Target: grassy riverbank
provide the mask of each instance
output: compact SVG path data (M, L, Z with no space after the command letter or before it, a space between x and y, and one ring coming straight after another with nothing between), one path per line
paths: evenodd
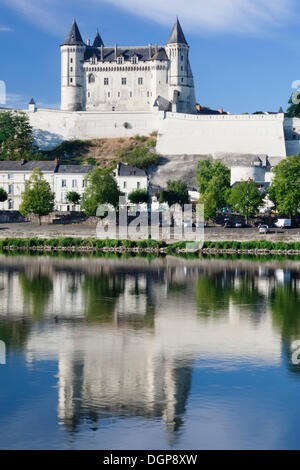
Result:
M94 238L75 238L71 237L51 238L35 238L6 238L0 239L0 250L5 252L10 250L31 251L42 251L91 252L100 251L123 252L142 252L165 253L169 254L174 253L184 253L189 252L186 246L186 242L176 242L168 245L165 241L147 240L136 241L130 240L102 240ZM201 253L231 253L270 254L274 253L285 254L300 254L300 242L275 242L267 240L251 241L205 241L203 247L197 250L190 250Z

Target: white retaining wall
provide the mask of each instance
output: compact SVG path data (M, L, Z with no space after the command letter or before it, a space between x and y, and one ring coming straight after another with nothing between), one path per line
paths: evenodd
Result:
M181 114L167 113L165 118L161 123L159 131L157 151L163 155L178 155L182 154L199 155L222 153L253 154L265 154L276 157L286 157L286 150L283 126L284 114L272 115L219 115L197 116Z
M49 149L55 147L64 140L106 138L133 136L137 134L146 135L158 130L160 126L160 121L164 118L164 113L159 111L149 112L134 112L130 113L114 112L109 113L91 112L74 112L54 110L39 109L35 112L24 111L29 115L31 125L33 126L36 140L39 147L43 149ZM125 123L129 124L127 128L123 127Z
M37 143L42 149L53 148L64 140L104 138L131 136L138 134L147 135L154 131L158 131L157 151L162 155L213 155L217 153L256 154L266 154L271 157L286 158L286 149L284 133L284 115L216 115L202 116L174 113L166 113L162 111L142 112L73 112L54 110L39 109L35 112L27 112L34 130ZM124 128L124 123L128 123L128 127Z

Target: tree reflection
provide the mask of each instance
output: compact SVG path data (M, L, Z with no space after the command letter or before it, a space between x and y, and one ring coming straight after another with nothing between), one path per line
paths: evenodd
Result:
M53 290L53 283L51 279L47 276L40 273L30 276L25 273L20 273L20 283L23 293L25 306L34 321L40 320L43 316L46 308L49 301L50 295Z
M203 316L218 316L223 313L225 313L229 306L231 283L231 279L225 280L224 277L224 273L218 273L211 276L205 274L200 277L197 282L196 293L196 298L199 314Z
M116 303L119 296L124 291L124 279L114 273L106 274L102 273L99 275L92 276L90 275L86 275L82 285L82 290L85 296L85 316L88 321L104 323L112 321L115 310Z
M1 319L0 324L0 336L1 340L5 343L7 350L13 349L17 350L21 350L25 347L29 334L30 330L30 326L28 322L24 319L18 320L11 320Z

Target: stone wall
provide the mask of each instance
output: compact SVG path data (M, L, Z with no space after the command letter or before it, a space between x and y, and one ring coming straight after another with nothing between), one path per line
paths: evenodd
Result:
M0 223L14 223L25 222L25 217L24 217L17 211L5 210L1 210L0 213Z
M160 122L157 150L161 155L199 155L225 153L248 154L265 154L271 157L275 157L286 158L286 153L285 140L283 126L284 114L268 115L213 115L197 116L182 114L166 113L166 118Z
M160 122L164 117L164 112L157 111L153 112L134 112L130 113L116 112L72 112L56 110L43 109L39 109L35 112L24 111L29 115L30 122L34 129L34 133L37 145L42 149L49 149L54 148L62 142L66 140L72 140L76 139L83 140L101 138L108 138L133 136L137 134L144 135L148 135L152 132L158 130L160 126Z

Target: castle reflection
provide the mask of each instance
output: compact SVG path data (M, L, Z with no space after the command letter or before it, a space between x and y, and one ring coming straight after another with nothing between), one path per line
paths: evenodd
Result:
M8 350L19 349L24 351L28 364L44 360L53 360L58 362L58 421L71 433L84 421L88 421L93 429L97 429L103 420L126 417L141 417L154 420L163 419L170 441L174 440L184 422L196 359L207 358L219 368L246 362L258 366L279 364L283 349L288 359L291 342L300 338L300 268L297 262L268 262L263 264L243 261L201 260L190 261L168 257L164 259L109 259L85 258L67 259L25 256L21 257L0 257L0 338L6 342ZM293 372L299 372L298 368L292 367Z

